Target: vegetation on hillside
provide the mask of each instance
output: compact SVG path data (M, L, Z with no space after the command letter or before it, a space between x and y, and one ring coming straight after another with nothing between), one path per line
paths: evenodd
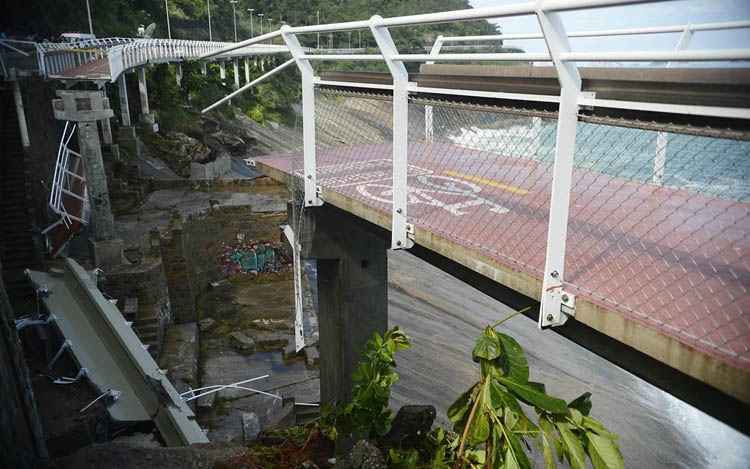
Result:
M277 30L284 21L292 26L316 24L318 15L321 23L327 23L366 19L376 14L385 17L471 8L468 0L240 0L236 7L238 38L243 39L251 35L249 8L264 14L262 31ZM31 2L10 2L0 22L0 30L13 35L34 36L38 39L53 38L64 32L88 32L88 24L84 0L38 0ZM134 36L139 25L154 23L158 26L154 37L168 37L164 2L149 0L90 0L95 34L100 37ZM206 0L168 0L172 38L199 40L208 40L208 16ZM487 34L496 32L495 26L485 21L444 25L433 25L395 29L394 35L400 47L419 47L434 40L438 33L454 35ZM232 4L226 0L210 0L213 40L234 41ZM344 32L321 38L321 46L347 47L350 35ZM362 35L362 44L373 46L374 42L366 30ZM317 35L311 35L302 41L313 47L317 42ZM256 35L262 30L256 15L253 20L253 31ZM355 32L352 36L352 46L358 45L359 35Z

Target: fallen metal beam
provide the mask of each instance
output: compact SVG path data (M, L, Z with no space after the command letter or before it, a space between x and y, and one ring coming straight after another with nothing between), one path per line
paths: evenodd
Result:
M130 422L153 420L168 446L178 446L208 442L206 435L197 424L194 414L143 347L140 341L115 305L108 301L99 290L94 279L81 266L71 259L65 259L63 273L49 273L30 271L28 275L36 288L46 287L50 293L43 298L46 309L56 316L56 324L70 345L70 350L79 366L87 370L87 376L100 392L119 391L119 397L106 408L113 420Z

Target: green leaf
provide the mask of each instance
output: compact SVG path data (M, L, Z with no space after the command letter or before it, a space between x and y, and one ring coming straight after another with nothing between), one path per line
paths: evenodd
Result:
M447 410L447 415L449 419L454 425L463 420L470 410L471 402L471 397L477 385L476 384L460 395L457 399Z
M493 360L499 357L502 352L502 347L495 331L488 326L483 333L478 338L472 353L473 361L480 361L478 359Z
M582 425L583 416L581 412L574 408L569 409L570 413L570 417L573 422L578 426Z
M556 422L556 426L562 438L562 440L571 469L586 469L585 454L583 447L578 437L572 432L570 424L563 422Z
M556 414L568 414L568 409L566 403L562 399L555 398L537 390L531 383L521 384L503 377L498 377L497 380L504 385L514 394L520 399L528 404L532 405L549 412Z
M586 392L580 396L569 403L568 407L574 408L581 412L584 416L588 416L592 407L591 396L591 392Z
M610 439L589 432L586 434L588 443L586 448L593 465L595 469L624 469L624 460L615 442Z
M493 408L506 412L509 408L520 419L514 431L532 432L536 432L540 429L536 426L528 418L515 397L507 392L500 384L493 380L490 389L490 400Z
M512 465L506 467L516 467L520 469L531 469L531 464L525 452L520 440L516 435L507 429L505 431L506 440L509 444L506 450L506 465L511 458L513 460Z
M499 332L497 335L502 347L502 357L505 367L506 374L508 378L522 384L527 383L529 378L529 366L522 347L515 339L508 335Z
M467 437L467 441L469 445L477 445L486 441L490 435L490 428L488 416L484 412L474 415Z
M612 440L617 440L618 436L608 431L600 422L593 418L588 416L584 416L582 422L583 427L605 438Z
M506 451L503 466L500 466L504 469L522 469L518 462L513 456L512 450L509 445L506 449Z
M541 418L539 422L539 426L541 429L540 433L539 431L541 447L545 463L545 468L550 469L554 469L556 466L552 447L555 443L556 439L554 436L554 430L552 424L545 418Z

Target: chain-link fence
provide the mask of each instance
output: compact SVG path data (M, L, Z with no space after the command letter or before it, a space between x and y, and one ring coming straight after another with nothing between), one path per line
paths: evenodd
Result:
M578 124L567 240L565 284L568 290L664 332L689 345L742 366L750 365L750 352L747 348L750 321L741 313L750 309L750 142L735 138L737 133L581 116ZM419 228L489 256L510 267L541 278L545 260L556 133L556 114L518 108L489 107L415 97L409 103L408 219ZM316 99L318 181L324 191L336 191L390 214L392 194L392 104L389 97L319 90ZM302 159L298 160L297 174L302 175Z

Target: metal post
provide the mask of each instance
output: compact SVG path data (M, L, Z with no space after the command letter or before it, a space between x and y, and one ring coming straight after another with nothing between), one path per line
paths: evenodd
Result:
M234 34L234 42L237 42L237 34L236 13L236 5L238 2L238 0L230 0L230 4L232 5L233 13Z
M528 152L530 156L539 157L541 156L541 145L542 139L543 123L541 117L532 117L532 137L533 141L530 148L529 152Z
M246 84L250 82L250 75L249 60L246 56L244 59L244 64L245 82Z
M249 8L246 10L250 12L251 34L251 38L254 37L254 33L253 28L254 30L253 23L253 18L255 9L251 8Z
M212 41L212 34L211 19L210 0L207 0L207 7L208 21L209 41Z
M121 114L121 120L123 126L131 126L131 122L128 99L126 77L126 73L123 72L117 80Z
M234 90L239 89L240 85L239 70L239 65L238 60L236 57L233 61L234 83Z
M146 76L145 71L145 67L140 67L137 71L140 102L141 108L141 112L143 116L148 116L150 112L148 100L148 94Z
M320 49L320 32L317 32L317 49ZM320 23L320 14L319 10L316 10L317 22L318 26Z
M169 18L168 5L167 0L165 0L165 8L166 18L168 33L168 37L171 41L172 38L171 33L170 21Z
M652 182L657 185L663 185L666 162L668 138L666 132L660 131L657 133ZM678 51L686 49L692 39L693 33L691 25L687 25L681 34L675 47L675 50ZM670 68L673 62L668 62L665 68Z
M370 28L393 79L393 140L392 144L393 160L392 242L392 249L401 249L413 247L413 243L408 234L409 229L407 216L408 194L407 178L408 160L408 74L403 62L393 60L393 56L399 54L387 27L382 26L382 17L376 15L370 19Z
M94 34L93 29L92 15L91 14L90 1L86 0L86 4L88 20L90 33L92 35Z
M540 8L537 12L537 17L557 73L561 89L550 205L547 249L541 299L542 306L539 321L539 327L555 326L564 324L568 316L574 314L574 296L563 291L565 256L570 195L572 184L572 173L575 144L579 95L581 88L581 79L575 62L561 62L560 55L571 50L559 13L553 12L548 13Z
M314 83L314 71L309 61L301 58L305 53L296 36L287 31L292 28L287 25L281 27L282 38L285 42L301 73L302 89L303 131L304 174L305 194L304 206L313 206L319 206L324 203L318 196L316 166L315 108Z
M13 93L18 123L23 147L27 148L30 147L30 140L21 91L19 82L17 78L15 69L11 69L10 75L13 85Z
M668 142L667 133L662 131L657 132L655 155L653 171L652 182L657 185L662 185L664 180L664 175L666 163L666 151Z
M433 112L433 106L429 105L425 105L425 140L432 143L434 135ZM430 56L437 56L442 48L443 40L443 36L441 35L436 38L430 52ZM425 65L434 64L434 61L427 61Z

